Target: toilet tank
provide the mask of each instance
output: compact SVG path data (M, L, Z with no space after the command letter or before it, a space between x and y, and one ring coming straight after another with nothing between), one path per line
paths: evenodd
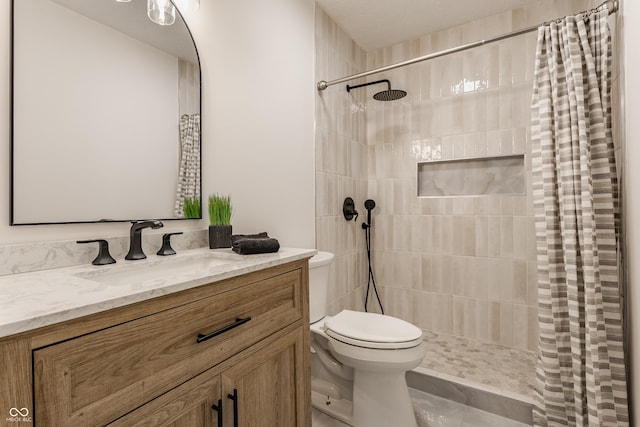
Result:
M335 254L327 252L319 252L309 260L309 294L310 316L310 323L313 323L323 318L326 313L328 289L331 265Z

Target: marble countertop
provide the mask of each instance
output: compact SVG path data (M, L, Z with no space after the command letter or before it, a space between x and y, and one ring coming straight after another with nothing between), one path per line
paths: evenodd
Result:
M174 256L166 257L151 255L145 260L133 261L118 260L116 264L105 266L84 265L10 275L0 277L0 338L49 325L195 287L313 256L317 250L307 249L281 248L277 253L244 256L236 254L229 249L215 249L203 248L183 251Z

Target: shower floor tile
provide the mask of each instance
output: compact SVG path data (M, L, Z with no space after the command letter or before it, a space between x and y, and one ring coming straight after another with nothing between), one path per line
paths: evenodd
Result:
M493 389L507 395L511 395L526 401L532 401L535 382L535 372L536 354L530 351L515 349L494 344L478 342L474 340L442 334L430 331L425 331L424 340L427 346L427 353L420 367L423 371L442 378L453 377L458 382L467 384L486 389Z

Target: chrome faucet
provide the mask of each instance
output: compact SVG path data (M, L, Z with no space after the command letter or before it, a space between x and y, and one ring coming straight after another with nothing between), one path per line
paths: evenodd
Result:
M159 221L133 221L130 231L130 246L128 254L125 257L126 260L136 260L145 259L146 257L142 249L142 243L141 234L143 229L148 228L157 229L163 227L163 223Z

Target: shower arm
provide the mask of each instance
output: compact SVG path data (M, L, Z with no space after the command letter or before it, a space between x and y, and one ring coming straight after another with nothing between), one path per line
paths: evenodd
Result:
M387 83L388 89L388 91L392 91L391 90L390 80L386 79L382 79L384 80L380 80L361 84L352 86L348 85L346 87L347 92L349 92L353 89L381 83Z
M485 39L443 50L401 62L382 67L357 74L330 81L326 81L322 80L317 83L317 91L323 91L330 86L361 78L402 67L416 63L440 57L478 47L528 33L537 30L543 23L538 25L529 27L524 29L508 33L491 38ZM607 0L589 11L581 12L584 13L589 13L601 10L605 6L607 6L609 14L615 13L618 9L618 0ZM355 85L350 88L355 88Z

